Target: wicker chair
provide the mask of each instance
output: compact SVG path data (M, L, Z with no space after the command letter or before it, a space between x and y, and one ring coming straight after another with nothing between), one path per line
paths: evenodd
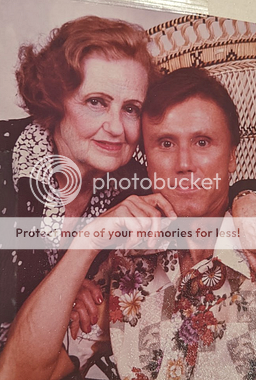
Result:
M185 16L151 28L147 32L152 40L151 48L157 64L165 75L179 68L193 66L204 67L224 84L237 107L240 119L241 141L237 149L237 169L231 178L231 184L240 179L256 178L256 24L208 16ZM141 163L145 163L145 158L138 149L135 156Z

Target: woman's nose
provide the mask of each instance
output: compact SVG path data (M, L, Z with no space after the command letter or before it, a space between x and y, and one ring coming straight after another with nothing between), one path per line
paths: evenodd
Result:
M105 131L114 136L119 136L123 134L124 129L122 120L120 115L118 111L113 110L109 112L104 122L103 123L103 127Z

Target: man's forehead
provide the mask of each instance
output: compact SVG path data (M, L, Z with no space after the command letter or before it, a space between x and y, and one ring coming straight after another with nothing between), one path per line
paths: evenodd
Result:
M218 129L218 124L221 124L223 128L227 131L229 130L228 120L223 110L212 100L195 96L167 108L163 115L157 118L152 117L148 114L144 114L142 120L142 128L144 132L146 131L147 137L152 136L156 136L160 134L185 134L210 133ZM214 116L216 124L212 123L212 117ZM178 129L182 126L182 130Z

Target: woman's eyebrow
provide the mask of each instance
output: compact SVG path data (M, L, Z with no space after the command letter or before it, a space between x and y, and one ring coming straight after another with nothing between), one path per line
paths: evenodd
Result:
M84 94L80 94L84 97L101 97L108 98L110 100L114 100L114 98L108 94L103 92L99 92L95 91L97 92L91 92Z
M142 107L143 103L143 100L135 99L131 98L133 99L128 99L123 102L125 103L132 102L139 103Z

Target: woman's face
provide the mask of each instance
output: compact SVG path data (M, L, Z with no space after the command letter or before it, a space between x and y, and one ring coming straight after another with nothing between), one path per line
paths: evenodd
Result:
M83 175L89 170L104 172L112 171L127 163L132 156L140 135L140 117L142 105L146 94L148 83L148 76L144 67L139 63L130 59L108 60L99 55L95 54L84 60L84 80L80 86L65 102L65 117L54 131L54 138L59 154L69 157L77 164Z

